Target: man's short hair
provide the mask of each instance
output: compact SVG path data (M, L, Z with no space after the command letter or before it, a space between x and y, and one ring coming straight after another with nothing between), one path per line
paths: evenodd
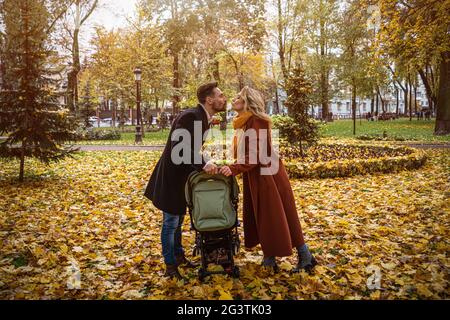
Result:
M214 89L218 87L218 82L209 82L211 83L204 84L199 87L197 91L197 96L198 100L201 104L205 104L206 102L206 98L209 97L213 96L214 90Z

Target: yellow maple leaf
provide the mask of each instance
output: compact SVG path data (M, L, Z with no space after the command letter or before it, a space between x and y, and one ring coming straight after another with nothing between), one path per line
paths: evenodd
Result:
M293 268L292 264L288 261L285 261L281 263L280 266L280 267L282 270L291 271Z
M428 287L423 284L417 284L416 286L418 294L422 296L424 296L428 298L432 296L433 296L433 294L428 288Z
M232 295L228 292L222 289L219 289L219 295L220 293L219 300L233 300L233 299Z
M381 293L379 290L376 291L370 294L370 298L374 300L376 300L380 299Z
M381 263L381 265L384 269L389 270L393 270L397 265L396 263L392 262L388 263Z
M66 244L62 244L60 247L60 249L63 254L67 254L68 250L68 248Z

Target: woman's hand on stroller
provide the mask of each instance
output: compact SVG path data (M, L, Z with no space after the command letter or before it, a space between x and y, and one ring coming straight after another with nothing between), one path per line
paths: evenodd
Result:
M229 166L223 166L219 168L219 173L227 177L231 176L232 174L232 172Z
M214 162L210 161L205 165L206 166L202 169L207 173L213 175L217 174L218 172L218 168L216 164Z

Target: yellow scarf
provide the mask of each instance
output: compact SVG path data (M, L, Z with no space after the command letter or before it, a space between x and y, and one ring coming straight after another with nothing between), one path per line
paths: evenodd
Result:
M239 115L233 119L233 126L236 131L235 132L233 139L233 155L235 160L237 157L237 150L239 137L238 136L239 133L242 133L242 130L238 130L238 129L242 129L253 114L252 112L247 111Z
M235 130L242 128L253 114L252 112L247 111L239 115L233 119L233 126Z

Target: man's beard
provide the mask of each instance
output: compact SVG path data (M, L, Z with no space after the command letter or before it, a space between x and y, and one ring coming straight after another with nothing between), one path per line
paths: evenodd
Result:
M220 103L214 103L213 105L213 109L217 112L221 112L225 111L226 107L226 104L225 103L221 105Z

